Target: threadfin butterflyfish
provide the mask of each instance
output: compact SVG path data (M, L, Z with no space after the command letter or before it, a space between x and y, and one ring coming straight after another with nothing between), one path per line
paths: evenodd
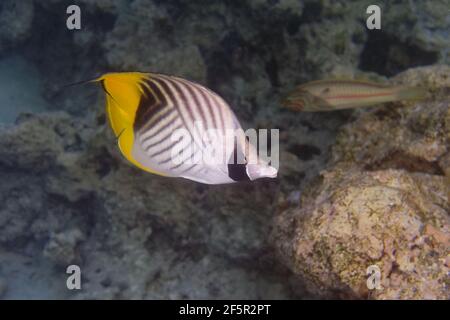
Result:
M329 111L352 108L364 107L382 103L395 101L423 99L427 93L423 88L417 87L392 86L369 82L353 80L320 80L311 82L298 86L285 100L283 104L290 109L296 111L318 112L319 111Z
M224 184L244 180L253 180L264 177L276 178L278 170L259 157L255 146L246 139L242 128L230 107L219 95L199 84L177 77L154 73L124 72L122 73L108 73L94 80L101 82L106 95L106 106L109 122L117 138L120 151L127 160L144 171L168 177L180 177L207 184Z

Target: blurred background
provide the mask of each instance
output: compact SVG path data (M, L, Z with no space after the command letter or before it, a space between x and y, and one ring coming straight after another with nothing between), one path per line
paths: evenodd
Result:
M320 172L328 167L339 131L360 118L359 112L345 111L315 114L291 112L280 108L279 100L301 82L327 78L353 78L383 81L411 68L438 64L440 70L449 64L450 4L448 0L422 1L415 0L377 1L382 10L380 30L368 30L366 9L373 1L282 0L198 1L172 0L24 1L4 0L0 2L0 191L0 298L117 299L292 299L334 297L349 286L339 275L320 280L311 287L306 270L316 264L294 266L279 244L275 216L289 206L300 206L300 196L321 182ZM105 116L103 92L98 84L91 84L61 89L63 85L95 77L109 71L151 71L180 76L199 82L220 94L230 105L245 128L280 128L280 170L278 179L231 185L208 186L181 179L170 179L144 173L128 164L120 155ZM82 290L66 289L66 267L72 263L81 267ZM68 30L66 9L73 3L81 8L81 30ZM445 166L423 172L444 177ZM436 127L416 120L413 132L419 135L424 125ZM446 77L430 70L426 79ZM283 234L291 232L289 223ZM442 149L448 142L441 139ZM389 112L378 117L391 117Z

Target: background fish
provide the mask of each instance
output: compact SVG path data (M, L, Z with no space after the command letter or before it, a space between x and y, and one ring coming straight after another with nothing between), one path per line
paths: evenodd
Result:
M181 177L208 184L221 184L244 180L253 180L263 177L276 177L277 173L276 169L257 157L257 152L254 146L247 142L242 129L233 112L223 99L208 89L196 83L176 77L159 74L134 72L130 73L108 73L95 80L101 82L106 94L106 107L111 126L117 137L121 153L132 163L145 171L164 176ZM194 160L214 148L221 149L224 159L216 163L207 163ZM204 134L197 125L202 124L204 130L214 129L223 134L218 140L205 141ZM184 130L192 139L174 139L172 135L177 130ZM227 130L233 130L239 134L230 140L225 138ZM179 151L181 159L174 161L173 152L174 148ZM247 160L240 164L235 162L239 158L243 159ZM249 157L257 160L253 163L248 162Z
M334 110L369 106L381 103L402 100L421 99L425 97L426 91L422 88L413 87L391 86L383 85L375 83L350 80L322 80L307 83L296 88L286 99L283 104L290 109L297 111L308 111L313 112Z

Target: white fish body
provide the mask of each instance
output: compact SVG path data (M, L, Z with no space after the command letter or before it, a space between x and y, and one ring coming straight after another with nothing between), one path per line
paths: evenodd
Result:
M219 96L201 85L180 78L158 74L138 74L136 86L138 87L138 105L133 107L132 124L122 132L132 131L132 137L119 138L119 144L124 155L131 161L144 170L165 176L180 177L207 184L222 184L245 180L253 180L264 177L276 177L277 170L258 157L256 148L245 140L244 132L228 104ZM109 104L121 104L108 87L115 88L112 84L108 85L108 79L106 74L104 86L110 98ZM243 161L236 164L235 155ZM118 94L127 91L118 89ZM118 133L121 126L114 128ZM122 106L115 106L121 109L126 109ZM205 133L216 133L211 136Z

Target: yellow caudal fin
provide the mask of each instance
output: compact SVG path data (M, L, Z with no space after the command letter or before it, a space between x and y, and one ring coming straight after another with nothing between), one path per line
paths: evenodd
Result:
M397 95L396 95L398 100L421 100L425 98L427 93L426 89L421 87L403 87L398 90Z

